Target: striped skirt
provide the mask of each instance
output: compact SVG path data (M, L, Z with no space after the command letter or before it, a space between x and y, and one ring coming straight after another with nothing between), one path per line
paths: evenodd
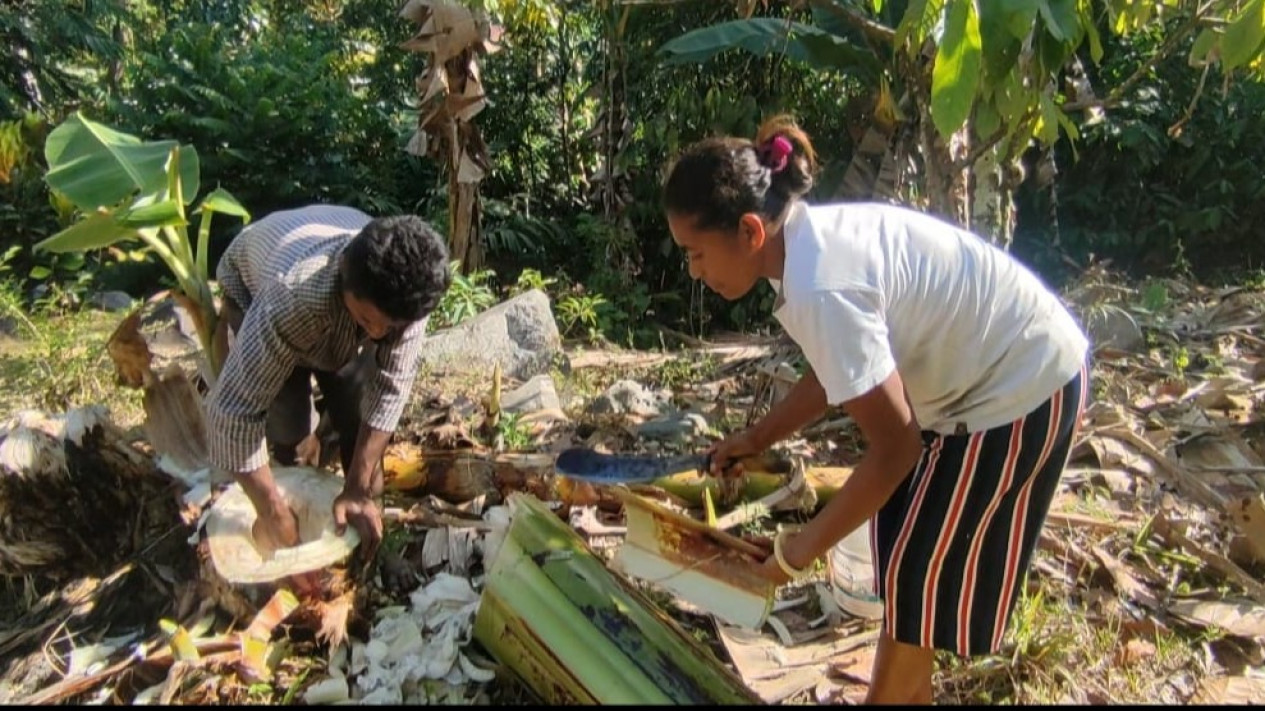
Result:
M1088 377L1086 367L1042 405L1014 423L962 436L924 433L924 452L912 473L871 521L872 545L877 593L884 601L884 628L897 642L950 651L966 656L995 653L999 648L1085 408Z

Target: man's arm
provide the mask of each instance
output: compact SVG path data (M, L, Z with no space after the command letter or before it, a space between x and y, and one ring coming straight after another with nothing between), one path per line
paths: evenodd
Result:
M381 462L392 435L392 432L375 429L367 425L362 425L358 433L350 471L346 473L345 491L349 494L376 498L384 492Z
M341 535L347 524L355 526L368 555L374 554L382 537L381 513L376 503L383 490L381 463L386 448L402 414L412 388L427 324L423 320L414 324L398 335L384 340L377 345L376 359L377 369L366 384L361 403L362 422L352 456L349 471L345 472L344 490L334 502L335 531Z
M267 410L293 369L296 361L295 353L274 316L286 302L287 293L280 289L265 293L245 315L234 346L229 352L219 379L207 400L208 439L210 462L214 467L231 473L240 484L261 516L276 509L279 499L270 469L265 437Z
M389 439L394 432L407 404L416 375L425 338L426 320L422 319L379 343L376 350L376 370L366 382L360 403L362 420L361 430L357 438L353 467L359 477L358 482L369 483Z

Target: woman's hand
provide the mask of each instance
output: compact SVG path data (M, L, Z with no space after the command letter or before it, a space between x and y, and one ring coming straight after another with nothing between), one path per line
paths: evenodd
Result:
M793 580L779 564L773 552L774 548L773 538L764 537L758 538L744 536L745 540L758 546L768 552L763 559L755 563L757 567L756 573L761 577L771 582L776 586L781 586ZM782 545L782 553L788 564L797 568L806 568L812 565L812 561L807 562L800 565L799 561L802 556L795 546L796 535L792 533L783 534Z
M712 445L707 451L710 456L710 474L717 477L739 477L744 473L741 462L742 458L759 454L766 448L757 439L752 429L749 428L730 436Z

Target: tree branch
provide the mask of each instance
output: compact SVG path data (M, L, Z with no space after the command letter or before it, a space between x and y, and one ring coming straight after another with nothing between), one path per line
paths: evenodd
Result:
M1193 96L1186 108L1183 117L1170 127L1167 132L1169 136L1174 137L1180 133L1184 126L1192 117L1197 104L1201 97L1205 87L1207 77L1211 68L1211 63L1205 63L1202 73Z
M1171 54L1186 37L1197 29L1206 19L1206 15L1217 0L1212 0L1196 10L1194 14L1166 39L1159 49L1141 65L1121 84L1114 88L1106 98L1067 103L1063 108L1065 112L1077 111L1092 108L1112 108L1119 105L1126 93L1142 80L1157 64Z
M993 134L975 146L960 160L954 162L952 167L955 172L965 170L974 164L982 155L1004 139L1013 130L1018 130L1035 117L1035 109L1029 108L1017 123L1013 129L1004 125L1000 126Z
M810 0L811 4L825 9L838 17L842 18L865 34L870 38L890 45L894 44L895 30L869 18L854 9L842 6L829 0Z

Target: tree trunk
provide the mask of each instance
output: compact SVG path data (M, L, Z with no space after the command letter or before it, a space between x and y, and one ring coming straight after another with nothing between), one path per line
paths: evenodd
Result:
M982 149L978 148L973 121L969 119L946 141L941 138L931 117L931 65L929 61L914 83L913 99L916 109L917 130L905 134L917 144L907 148L921 156L922 182L924 202L920 207L937 216L972 232L1004 249L1008 249L1013 239L1015 224L1014 192L1024 176L1018 165L1018 155L1027 141L1004 140ZM1015 136L1025 134L1020 129Z

